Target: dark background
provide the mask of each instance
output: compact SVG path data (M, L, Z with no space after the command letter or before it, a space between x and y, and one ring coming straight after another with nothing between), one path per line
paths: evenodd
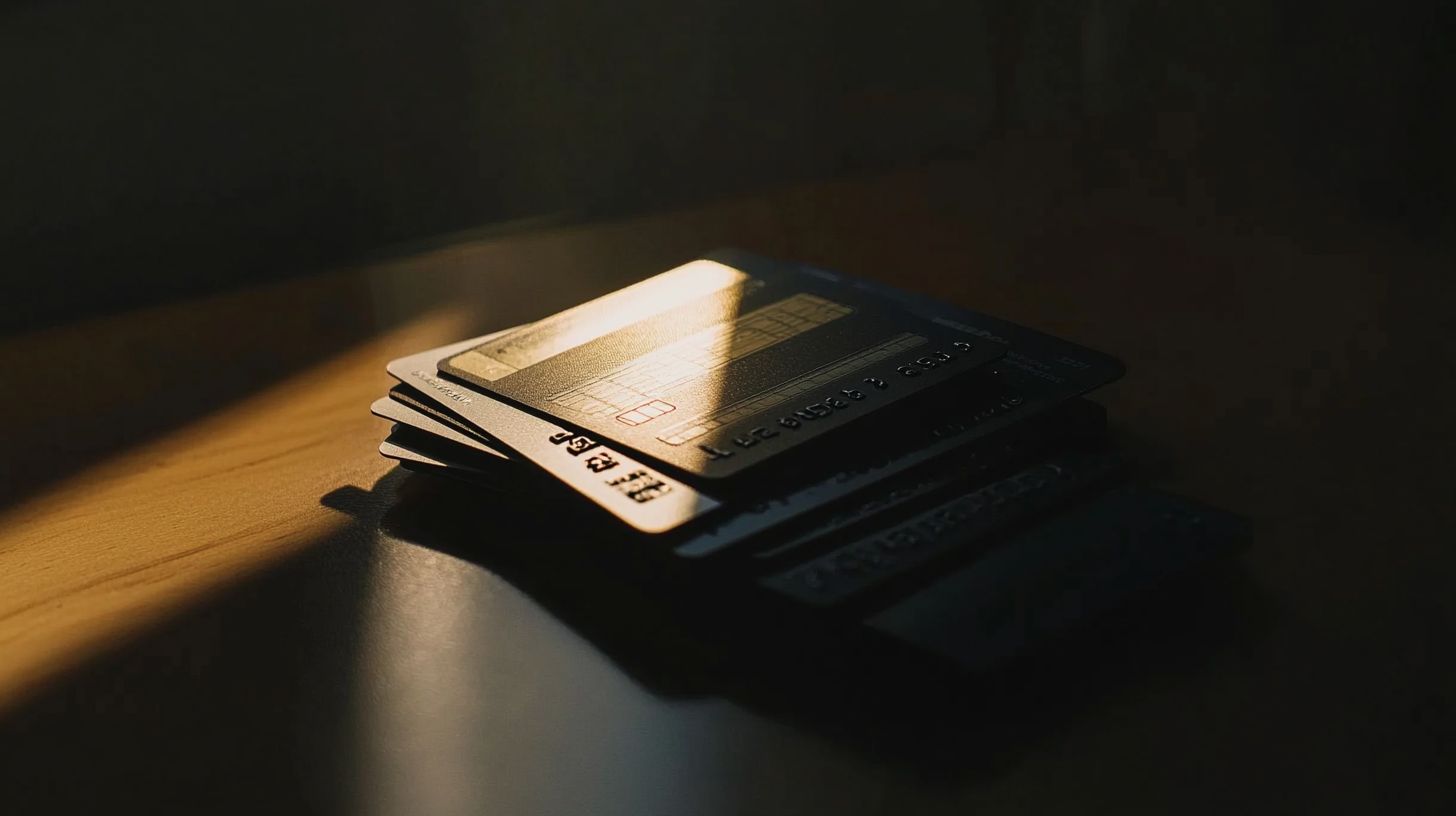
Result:
M1448 108L1452 62L1448 3L1163 2L1132 0L851 3L807 0L719 3L697 0L486 2L419 0L415 2L11 0L0 7L0 256L5 294L0 330L18 329L355 261L435 236L478 226L596 218L652 210L775 184L976 155L985 142L1048 134L1095 152L1123 154L1180 200L1196 197L1218 218L1258 211L1271 190L1296 191L1304 209L1255 217L1259 229L1292 230L1301 218L1337 230L1341 219L1388 226L1421 242L1446 241L1455 168ZM1131 180L1114 173L1076 183L1115 187Z

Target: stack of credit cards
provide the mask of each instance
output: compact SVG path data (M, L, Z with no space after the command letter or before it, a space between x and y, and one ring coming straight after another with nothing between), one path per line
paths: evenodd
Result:
M1245 525L1229 514L1132 482L1132 468L1105 442L1106 412L1083 395L1122 376L1123 365L1106 354L980 313L811 267L725 249L533 323L410 355L386 366L398 384L371 409L394 426L379 451L413 470L461 479L568 529L574 546L609 548L662 567L691 586L730 588L744 603L846 624L975 670L1021 652L1039 636L1069 628L1165 579L1227 552L1246 537Z

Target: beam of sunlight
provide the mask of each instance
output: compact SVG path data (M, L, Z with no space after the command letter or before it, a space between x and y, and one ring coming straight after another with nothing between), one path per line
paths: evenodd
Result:
M133 634L212 591L323 538L349 521L319 504L320 497L343 485L371 486L390 465L375 453L381 429L366 407L391 384L382 364L392 357L453 339L469 329L463 313L435 311L189 425L97 464L0 514L0 710L7 708L32 689L118 639Z
M718 699L663 699L637 683L589 641L506 580L453 556L408 544L379 533L360 628L362 640L356 674L352 811L370 816L422 813L447 815L485 813L671 813L722 786L725 764L715 741L700 738L734 722L732 706ZM488 540L488 527L474 533Z

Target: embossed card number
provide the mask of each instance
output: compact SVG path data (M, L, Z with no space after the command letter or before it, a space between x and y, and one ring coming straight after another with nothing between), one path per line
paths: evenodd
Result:
M883 377L871 376L862 379L863 388L847 387L819 401L794 410L776 421L777 428L792 432L804 428L805 424L834 415L869 397L871 393L890 389L890 382ZM938 350L927 353L897 366L895 372L902 377L913 378L952 362L976 348L971 342L955 341L952 345L953 351ZM770 426L757 426L731 437L732 444L741 449L747 449L780 437L780 430ZM721 460L733 456L733 450L711 444L701 444L697 447L711 460Z
M824 432L830 432L1002 356L1004 344L971 338L958 350L961 333L910 311L888 298L854 288L842 279L806 272L795 265L759 261L740 268L726 261L700 259L608 296L435 361L435 369L472 390L552 421L553 426L587 432L619 454L645 458L678 475L716 479L731 478Z
M391 361L388 366L390 375L419 389L420 397L451 412L463 422L490 434L493 447L532 462L573 490L637 530L648 534L669 531L721 506L718 500L687 484L658 473L624 453L601 444L596 436L571 431L439 377L434 361L461 353L492 338L480 337Z
M592 473L603 473L617 467L620 463L611 452L601 449L601 443L585 434L563 430L549 436L548 441L563 448L566 452L575 457L590 453L583 461L585 468ZM649 502L671 491L672 486L646 469L639 469L620 476L613 476L606 479L604 484L615 489L639 504Z

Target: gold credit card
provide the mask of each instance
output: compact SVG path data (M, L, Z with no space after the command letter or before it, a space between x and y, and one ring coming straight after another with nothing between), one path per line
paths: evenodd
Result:
M439 371L523 409L581 430L560 435L561 446L613 444L698 477L724 478L790 450L808 440L870 416L915 393L947 383L1003 355L1006 346L989 339L973 338L908 311L886 296L852 286L836 276L763 259L724 253L697 260L622 290L495 337L438 361ZM854 444L853 428L845 429L845 444ZM950 388L947 399L961 398Z

